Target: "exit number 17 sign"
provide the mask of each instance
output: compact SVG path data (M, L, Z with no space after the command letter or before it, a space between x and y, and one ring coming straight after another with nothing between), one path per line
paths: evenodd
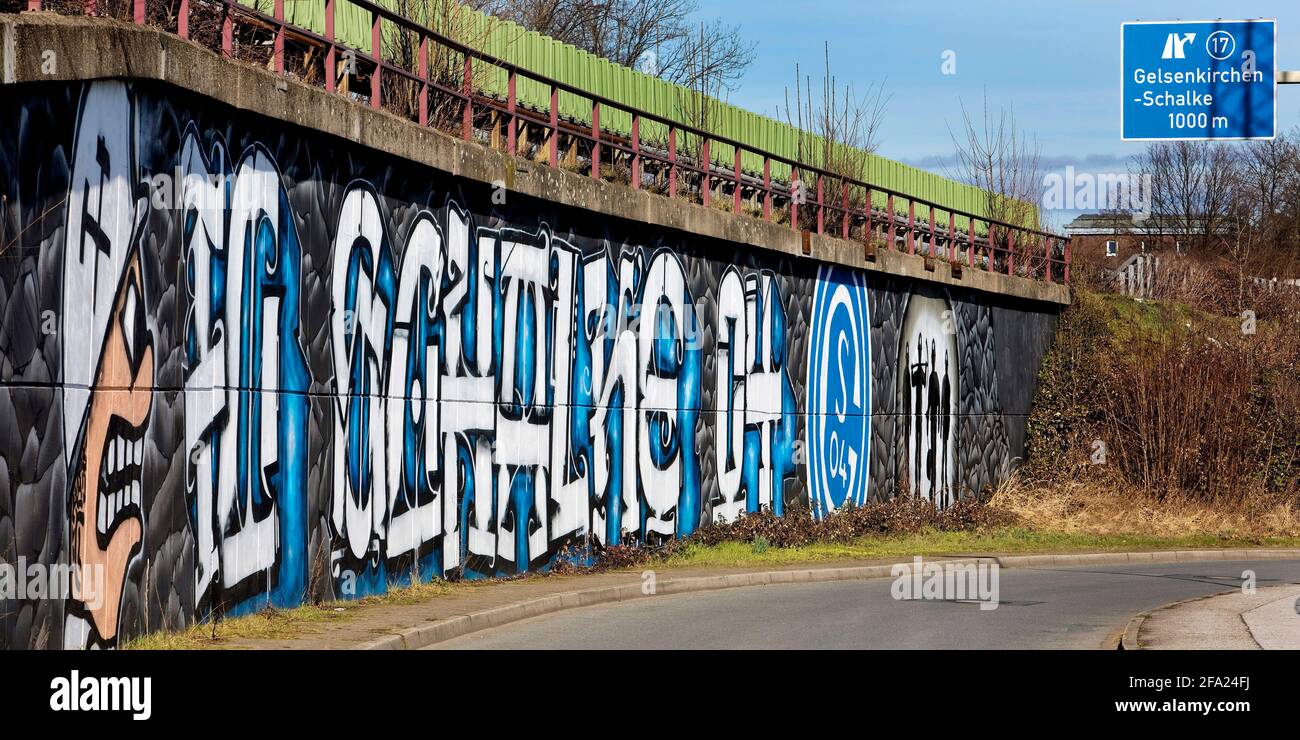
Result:
M1249 20L1245 21L1129 22L1122 24L1121 52L1122 62L1122 139L1134 140L1272 139L1276 131L1275 20Z

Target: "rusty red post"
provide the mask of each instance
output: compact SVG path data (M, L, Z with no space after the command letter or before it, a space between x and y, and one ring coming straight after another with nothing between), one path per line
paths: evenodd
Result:
M929 224L930 236L928 248L928 256L932 258L935 257L937 242L937 225L935 215L935 208L932 203L929 207Z
M600 179L601 148L600 139L600 103L596 100L593 104L591 119L591 129L593 140L593 145L591 159L591 170L590 177L594 179Z
M974 268L975 234L975 221L974 217L968 217L968 263L970 267Z
M992 221L988 221L988 227L986 257L986 268L990 271L994 271L995 245L995 225Z
M841 234L841 238L848 240L850 231L849 193L847 180L841 185L841 202L842 214L841 219L842 223Z
M865 220L863 236L864 236L864 244L870 245L873 229L873 195L872 188L867 187L865 197Z
M144 25L146 21L146 0L133 0L133 22L139 25Z
M325 57L325 79L327 91L334 92L337 85L337 72L335 34L335 0L325 0L324 32L327 45Z
M675 198L677 190L677 160L676 127L670 124L668 135L669 181L668 186L670 198Z
M1045 273L1046 282L1050 283L1054 282L1052 271L1053 243L1053 240L1050 236L1045 239L1046 248Z
M512 68L508 74L507 109L508 119L507 150L511 156L515 156L517 152L517 72Z
M894 197L893 193L889 193L886 200L885 233L886 247L891 250L895 250L895 222Z
M273 65L276 72L281 74L285 73L285 60L284 56L285 48L285 15L284 0L275 0L273 8L273 17L275 21L275 34L273 44Z
M178 9L177 20L177 33L180 38L185 39L189 39L189 0L180 0ZM88 15L94 15L96 11L97 0L86 0L85 7L85 13Z
M825 211L823 187L823 177L821 173L818 173L816 181L817 199L817 233L820 235L824 233L824 219Z
M222 34L221 38L222 50L223 57L233 57L233 19L231 7L231 0L225 0L223 4Z
M462 93L464 100L462 115L462 139L469 141L472 137L473 128L472 73L472 56L465 54L462 84Z
M956 258L955 214L951 209L949 215L948 240L948 258L950 262L955 262Z
M429 80L428 46L429 40L428 36L421 35L418 53L418 76L420 80L420 90L418 98L418 123L422 126L428 126L428 102Z
M640 189L641 181L641 157L639 143L640 114L633 111L632 118L631 143L632 151L631 174L631 185L633 189Z
M1072 242L1067 239L1065 243L1064 254L1064 268L1063 281L1066 285L1070 284L1070 271L1072 259Z
M701 146L701 162L697 163L701 166L702 171L700 185L702 204L707 207L710 205L711 187L711 171L710 142L706 135L703 139Z
M771 176L771 162L770 157L765 155L764 158L763 175L764 197L763 212L765 221L771 222L772 195Z
M378 12L372 11L371 46L371 54L374 63L374 67L371 78L371 85L370 104L373 109L381 107L382 83L382 57L381 18Z
M1015 233L1013 229L1009 229L1007 234L1008 238L1007 259L1007 275L1014 275L1014 260L1015 238Z
M28 0L27 7L27 12L39 12L42 8L42 4L41 0Z
M915 200L909 197L908 201L909 205L908 222L907 249L909 254L915 255Z
M733 213L737 215L741 213L742 192L742 167L741 150L739 146L734 146L734 179L733 202Z
M551 132L549 150L549 163L551 167L558 168L559 128L558 110L559 106L558 101L558 88L552 84L550 91L549 118L549 124Z
M792 166L791 173L791 225L793 230L799 230L798 223L798 209L801 190L799 189L800 183L798 169Z

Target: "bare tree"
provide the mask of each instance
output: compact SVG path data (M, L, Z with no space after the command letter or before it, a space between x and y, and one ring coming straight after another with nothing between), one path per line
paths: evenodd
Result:
M962 104L962 128L955 133L950 126L949 132L956 150L955 162L948 176L977 186L985 192L986 213L993 219L1026 228L1037 228L1039 221L1038 205L1042 189L1041 164L1041 148L1035 137L1027 134L1017 126L1013 107L1000 108L994 115L990 113L988 98L985 94L980 115L976 117Z
M796 130L797 159L831 173L829 181L821 183L831 202L839 206L847 195L850 209L859 210L865 205L866 192L851 181L868 181L868 165L879 144L879 131L890 97L885 94L884 83L871 83L860 94L850 82L840 86L831 66L828 43L824 48L822 77L816 89L811 76L804 76L798 63L795 69L795 99L792 107L788 87L785 91L784 117L789 125Z
M1140 176L1150 178L1151 190L1150 216L1145 221L1144 230L1158 241L1173 238L1188 238L1190 253L1208 255L1229 228L1227 220L1234 207L1235 193L1239 178L1235 149L1221 143L1200 141L1154 142L1136 159L1136 170Z
M700 26L697 35L686 34L675 42L657 45L654 58L657 67L653 72L671 82L688 87L711 85L716 87L715 97L727 90L731 90L754 60L756 44L744 41L738 26L727 26L718 19Z
M697 34L696 25L690 18L699 10L696 0L484 0L481 5L486 11L619 64L640 69L685 86L695 87L701 78L729 89L753 62L755 45L742 39L738 28L715 20ZM700 65L701 46L707 46L708 65Z
M716 69L714 63L715 46L710 43L705 26L700 25L695 42L681 45L691 53L682 59L681 74L688 81L677 89L679 111L683 122L700 130L711 131L722 94L724 81L716 74L709 71ZM689 136L679 143L685 153L698 161L702 158L702 143Z
M1236 313L1246 309L1247 295L1251 287L1249 282L1256 269L1254 265L1260 241L1263 234L1256 219L1259 209L1259 202L1248 187L1235 187L1228 190L1222 229L1223 233L1217 235L1235 279Z
M890 97L884 94L884 83L871 83L860 96L849 82L841 88L831 69L828 43L824 48L822 77L820 83L819 97L815 95L812 78L801 75L800 66L796 63L796 101L792 110L788 86L785 91L784 114L788 124L800 131L798 146L800 159L830 169L837 159L846 155L841 149L851 149L853 168L843 174L856 177L863 173L867 155L877 150L879 129Z
M1239 215L1248 216L1263 243L1274 247L1264 255L1284 267L1294 267L1297 261L1300 242L1300 149L1294 132L1290 135L1282 134L1271 140L1248 141L1240 155L1237 181L1241 192L1236 200L1243 201L1238 208ZM1266 270L1268 265L1260 265L1261 270Z
M415 21L445 37L473 48L481 48L484 38L475 34L470 11L474 4L453 0L394 0L391 8L400 15ZM465 84L465 55L439 43L429 43L427 50L428 75L431 81L444 87L458 89ZM383 27L382 47L385 60L403 69L418 73L420 39L415 33L391 24ZM419 86L404 77L389 74L383 77L382 99L385 107L400 115L413 119L418 109ZM463 106L461 99L451 95L431 94L428 100L428 116L435 127L450 128L458 124ZM471 66L471 89L479 89L481 80L477 79L484 71L481 66Z

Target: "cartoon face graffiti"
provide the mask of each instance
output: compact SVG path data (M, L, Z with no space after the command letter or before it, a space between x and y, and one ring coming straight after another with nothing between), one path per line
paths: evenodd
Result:
M150 415L154 361L152 344L146 324L139 254L132 256L115 300L85 422L83 448L72 479L73 490L68 509L71 562L78 565L84 577L73 585L73 598L88 606L94 630L105 642L116 639L120 595L128 561L138 552L144 535L141 503L144 436ZM95 593L91 576L102 571L103 593Z
M133 200L133 128L128 93L121 83L98 83L86 88L74 155L63 267L62 327L65 443L68 478L68 561L78 568L65 627L65 646L112 645L118 636L122 589L129 561L140 552L143 538L142 479L145 434L150 415L154 368L153 342L146 321L146 299L140 251L134 247L137 208Z

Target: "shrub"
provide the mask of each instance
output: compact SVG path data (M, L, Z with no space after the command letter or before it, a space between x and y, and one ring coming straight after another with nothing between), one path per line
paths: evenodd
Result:
M885 502L872 502L862 506L849 506L821 519L814 519L803 511L791 512L780 518L768 510L741 515L735 522L716 523L693 534L688 541L695 544L710 545L731 541L756 543L762 541L773 547L797 547L817 543L848 544L869 536L908 534L930 529L952 531L969 531L1010 523L1010 517L987 507L984 503L973 500L960 501L944 509L940 509L926 502L903 497L897 497Z
M677 553L686 547L715 545L725 542L750 543L752 552L760 554L772 548L800 547L816 543L850 544L865 537L916 533L929 530L972 531L1017 523L1015 515L977 500L962 500L942 510L928 503L900 496L888 501L869 503L860 507L847 506L819 520L814 520L807 510L794 509L779 517L768 510L743 514L734 521L708 524L686 539L672 539L656 545L624 544L594 548L590 558L582 547L571 547L557 557L549 572L555 574L608 571L642 566Z
M1044 361L1027 430L1028 473L1042 481L1111 480L1163 500L1176 495L1209 502L1233 502L1254 494L1300 494L1300 353L1300 336L1288 320L1258 320L1250 328L1236 315L1214 315L1183 305L1097 294L1078 290L1075 303L1062 314L1055 342ZM1094 439L1104 444L1103 459L1097 459Z

